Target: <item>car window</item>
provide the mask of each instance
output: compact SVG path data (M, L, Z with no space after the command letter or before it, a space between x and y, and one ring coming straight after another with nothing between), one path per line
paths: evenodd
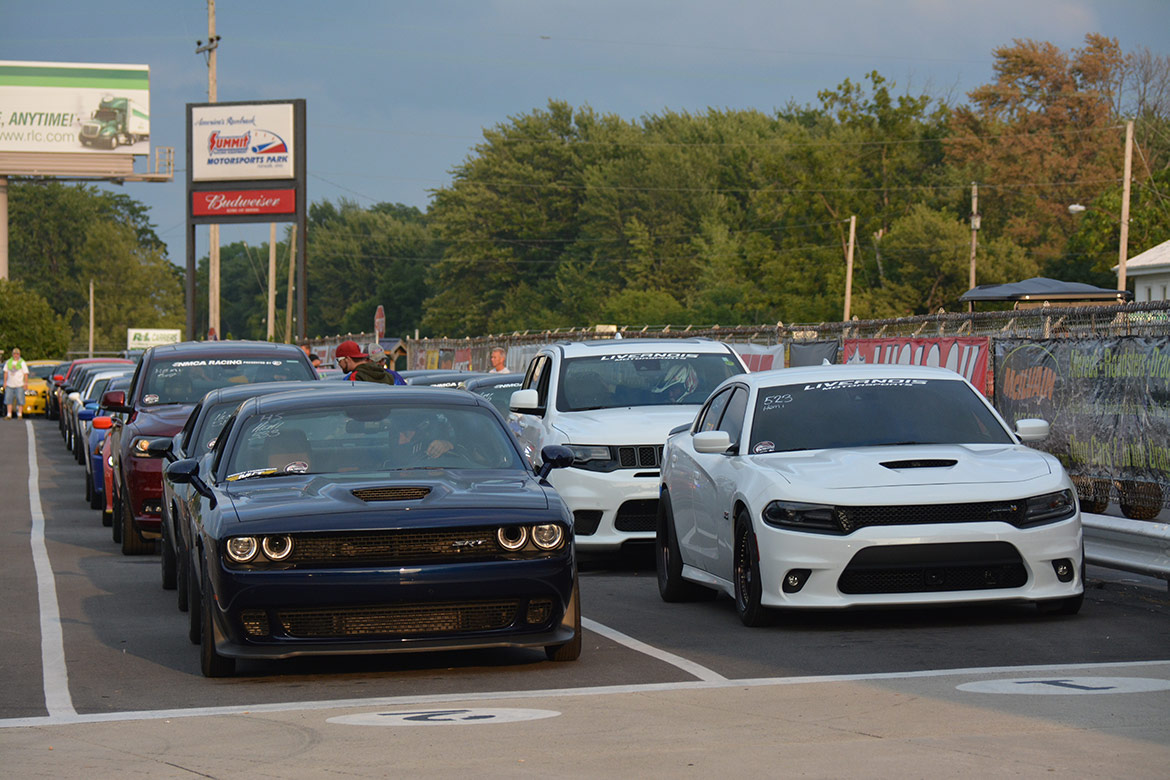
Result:
M307 473L316 474L392 471L420 468L525 470L525 466L507 431L495 415L479 405L464 407L366 403L322 408L312 408L275 412L255 412L237 423L226 471L228 481L234 482L260 477Z
M501 414L506 416L510 412L509 404L512 393L521 386L519 382L509 382L493 385L482 385L472 388L471 391L481 396L490 402Z
M716 430L722 413L731 395L731 389L727 389L711 400L699 416L696 431L700 432Z
M104 393L111 379L107 378L105 379L100 379L93 382L85 398L86 401L100 399L102 394Z
M232 385L274 381L313 380L316 376L311 367L299 358L185 358L152 361L142 380L140 400L143 406L170 404L193 404L210 391Z
M56 366L52 365L36 365L34 366L30 366L30 374L35 377L42 379L49 379L53 374Z
M240 405L240 400L218 403L207 410L202 416L202 424L195 438L194 450L184 448L189 457L197 457L211 449L227 423Z
M742 387L735 387L733 391L719 424L718 430L727 432L732 446L737 447L740 441L747 405L748 394L746 389Z
M179 442L179 449L184 453L185 457L191 457L190 443L193 432L200 415L203 406L202 402L195 406L184 425L181 434Z
M574 411L632 406L695 405L702 403L716 386L731 376L744 372L735 357L725 353L665 352L635 352L570 358L564 361L557 399L557 410Z
M916 443L931 444L1013 443L1013 439L972 389L962 381L888 378L868 378L763 387L757 393L749 450L752 454L830 448L858 447Z

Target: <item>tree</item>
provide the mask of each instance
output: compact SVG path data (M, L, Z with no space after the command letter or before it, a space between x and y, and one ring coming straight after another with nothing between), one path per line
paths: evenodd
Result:
M0 347L10 354L13 348L20 348L25 359L63 357L70 339L70 330L64 319L54 312L44 297L28 289L19 281L0 279Z

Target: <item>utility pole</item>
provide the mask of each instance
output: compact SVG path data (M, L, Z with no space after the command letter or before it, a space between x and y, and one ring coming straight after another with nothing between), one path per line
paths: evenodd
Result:
M286 302L287 306L286 313L285 343L292 343L292 329L294 305L294 276L296 268L297 248L297 226L295 222L292 227L289 248L289 261L287 295Z
M1118 282L1117 289L1124 292L1127 286L1126 271L1128 244L1132 158L1133 135L1134 123L1131 119L1126 125L1123 190L1119 248Z
M208 309L209 316L208 327L213 330L218 338L222 338L220 327L220 240L218 224L210 224L209 228ZM217 102L217 49L220 37L216 35L215 0L207 0L208 16L208 44L198 46L196 53L208 53L208 100L211 104Z
M88 357L92 358L94 351L94 325L95 321L94 310L94 282L92 278L89 281L89 318L88 351Z
M276 239L276 223L270 223L268 286L267 329L267 340L270 342L274 341L275 333L275 307L277 262Z
M971 213L970 217L971 233L970 265L969 274L969 289L974 289L976 285L976 267L977 233L980 228L981 220L977 206L978 196L977 183L971 182ZM973 312L974 301L968 301L969 312Z
M0 279L8 279L8 178L0 175Z
M843 319L846 323L850 320L854 256L855 239L856 229L856 215L850 216L850 228L847 255L847 266L846 283L844 305L844 315Z

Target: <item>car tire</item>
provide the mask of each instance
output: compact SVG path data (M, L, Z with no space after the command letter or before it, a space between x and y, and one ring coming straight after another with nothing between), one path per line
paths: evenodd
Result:
M123 555L129 556L147 554L153 552L154 545L153 540L145 540L134 526L132 512L129 506L124 501L122 511L121 536L121 547Z
M165 521L162 525L162 537L160 541L160 558L161 582L163 590L175 590L177 586L176 560L175 551L166 534L166 526Z
M768 609L762 606L762 586L760 572L758 546L750 519L742 509L736 518L733 574L734 586L734 597L737 613L745 626L756 627L768 625L771 621L771 614Z
M193 644L200 644L202 635L201 594L200 586L196 579L191 568L193 562L188 558L187 569L188 615L188 639Z
M575 580L569 607L572 611L575 633L573 639L563 644L546 646L545 651L547 659L554 662L567 662L577 660L581 654L582 644L581 612L580 607L579 586Z
M105 527L111 527L113 524L113 511L106 511L103 506L101 514L102 518L102 525Z
M111 519L112 533L112 538L115 544L120 544L122 537L122 516L123 514L121 496L115 495L112 502L113 510Z
M91 508L95 508L94 503L93 482L92 475L87 472L85 486L85 499L89 504Z
M668 493L663 493L658 505L656 539L656 563L658 588L661 600L668 603L677 603L695 601L707 595L714 596L714 592L707 588L687 581L682 578L682 562L674 522L672 505Z
M231 676L235 671L235 659L220 655L215 648L213 616L212 612L213 602L212 593L202 593L200 600L201 612L200 663L202 675L209 678L217 678ZM210 587L208 578L204 575L205 586Z
M189 608L189 595L188 556L185 550L176 549L176 576L177 606L180 612L187 612Z

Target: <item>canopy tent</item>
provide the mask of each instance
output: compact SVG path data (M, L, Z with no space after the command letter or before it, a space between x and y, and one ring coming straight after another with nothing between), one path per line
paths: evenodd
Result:
M1036 277L1018 282L992 285L979 285L960 296L960 301L980 301L1049 302L1090 301L1102 303L1128 301L1133 297L1131 292L1096 287L1085 283L1067 282L1041 277Z

